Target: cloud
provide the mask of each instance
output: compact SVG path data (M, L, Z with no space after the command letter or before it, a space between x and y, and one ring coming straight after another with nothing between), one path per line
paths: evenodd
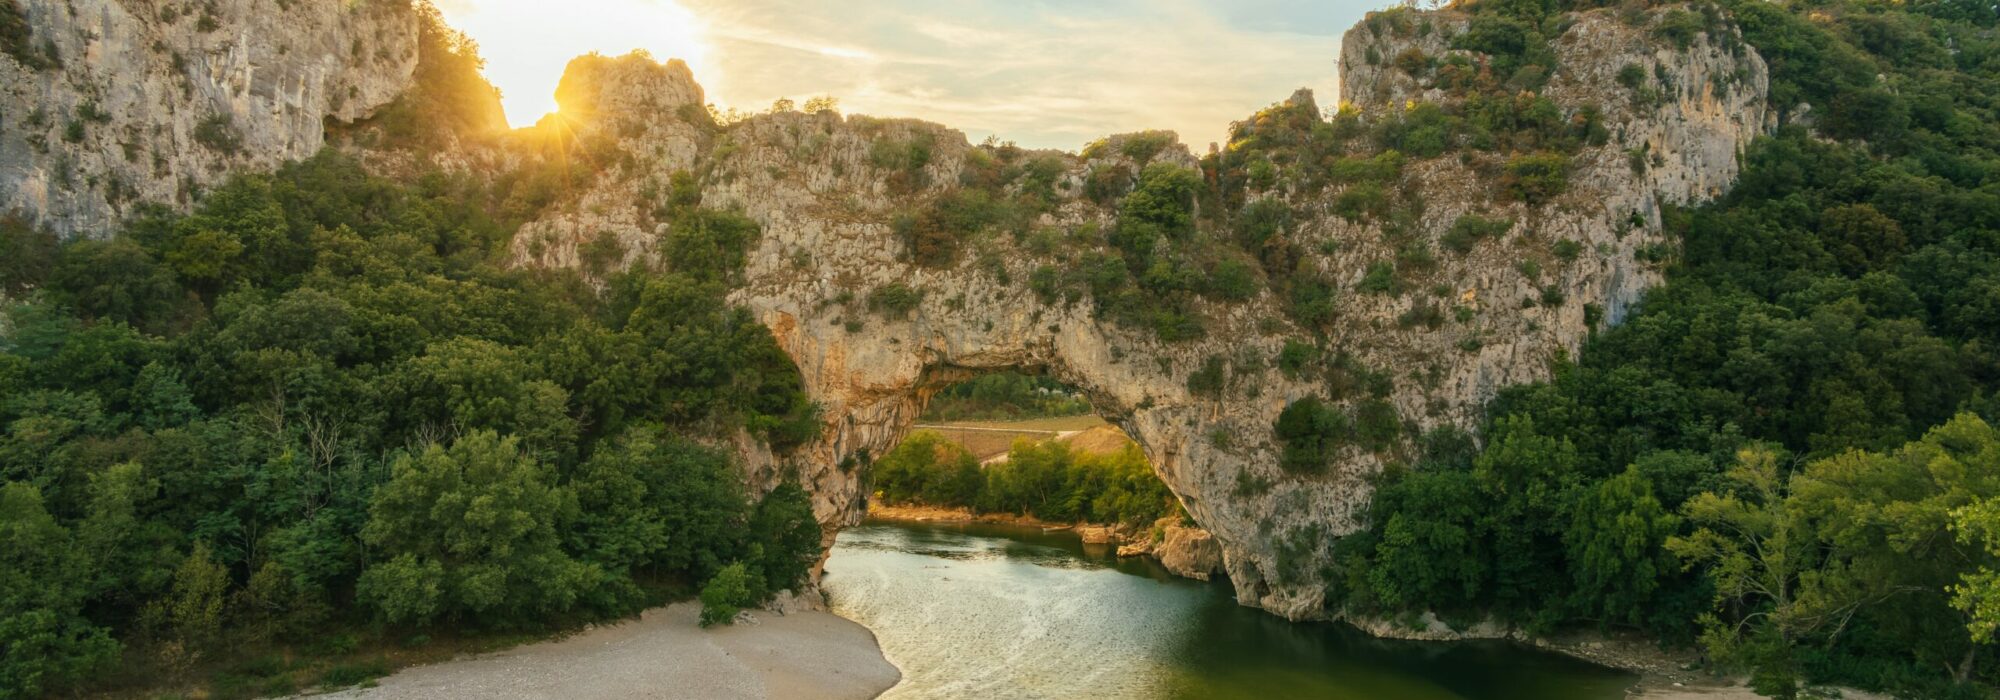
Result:
M710 71L698 75L714 100L748 110L767 105L775 98L833 94L848 112L926 118L963 130L975 140L991 134L1029 146L1075 148L1101 135L1152 128L1174 129L1198 150L1223 138L1229 122L1286 97L1297 87L1312 87L1330 104L1335 86L1339 35L1368 9L1364 4L1264 0L1264 12L1235 9L1233 3L1184 0L1113 0L1106 2L1055 2L975 0L945 4L916 0L832 4L810 0L683 0L706 25Z
M846 112L927 119L960 129L976 141L990 134L1028 146L1073 149L1102 135L1156 128L1175 130L1198 151L1225 135L1228 124L1303 87L1315 88L1324 104L1333 102L1339 36L1372 5L1345 0L1095 0L874 0L836 3L813 0L595 0L559 4L537 0L443 0L447 16L481 43L492 77L508 95L509 117L520 124L538 117L567 56L594 50L612 54L645 47L661 58L686 57L713 102L754 111L781 97L837 96Z

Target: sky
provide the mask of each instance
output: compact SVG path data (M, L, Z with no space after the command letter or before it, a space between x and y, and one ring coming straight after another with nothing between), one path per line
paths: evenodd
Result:
M524 127L557 108L551 95L569 58L594 51L612 56L643 48L659 59L685 59L713 104L750 111L765 109L776 99L832 95L846 113L928 119L961 130L976 142L990 135L1025 146L1075 149L1104 135L1157 128L1174 130L1198 152L1224 137L1228 124L1305 87L1314 89L1323 107L1336 102L1339 35L1384 0L672 0L437 0L448 21L479 42L489 78L501 90L510 122Z

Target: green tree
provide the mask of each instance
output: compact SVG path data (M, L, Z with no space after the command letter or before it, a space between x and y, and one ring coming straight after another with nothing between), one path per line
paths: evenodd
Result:
M357 582L357 598L391 622L427 624L439 619L462 619L496 627L524 624L572 608L580 598L602 583L603 573L595 566L575 561L560 548L560 531L577 517L575 494L556 485L547 467L522 452L518 440L476 431L446 447L433 445L417 455L396 459L390 480L378 489L361 535L379 553Z
M742 562L736 562L721 568L704 586L699 595L702 605L699 622L704 628L719 624L728 625L733 623L742 608L756 604L752 590L758 587L751 583L752 575Z
M775 488L761 499L751 516L747 530L748 539L762 554L752 559L758 569L759 578L769 591L792 589L802 582L823 554L824 532L814 514L811 497L797 483L788 481Z
M1572 509L1572 524L1562 535L1567 551L1567 564L1575 583L1574 599L1585 616L1598 618L1602 624L1642 626L1655 606L1652 599L1662 582L1677 567L1663 544L1680 529L1680 519L1665 509L1655 496L1651 481L1635 466L1622 474L1583 489Z
M88 591L88 562L76 555L68 534L45 509L39 489L22 482L0 484L0 698L28 698L73 687L115 663L120 647L107 630L92 624L81 615Z
M1787 507L1788 483L1775 454L1764 448L1744 449L1726 475L1743 495L1704 493L1687 502L1682 512L1696 529L1689 535L1671 537L1665 546L1688 566L1704 566L1716 589L1716 612L1702 616L1702 641L1712 658L1755 669L1754 686L1784 698L1796 695L1799 678L1793 643L1828 620L1819 614L1825 606L1816 587L1818 550L1810 525Z
M579 501L579 518L566 532L573 551L610 571L630 571L682 577L689 581L704 581L727 562L741 555L739 540L750 513L738 474L725 454L675 437L653 426L636 426L602 445L578 470L571 482Z

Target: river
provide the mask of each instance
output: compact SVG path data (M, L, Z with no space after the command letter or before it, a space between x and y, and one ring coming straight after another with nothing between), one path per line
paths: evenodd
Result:
M874 630L888 659L903 671L903 681L882 697L900 700L943 698L1048 698L1052 699L1313 698L1368 700L1616 700L1636 677L1545 652L1500 642L1430 643L1377 640L1345 625L1291 622L1236 604L1227 585L1175 578L1146 558L1118 560L1109 547L1084 545L1072 532L989 524L922 524L871 521L840 533L823 581L834 611Z

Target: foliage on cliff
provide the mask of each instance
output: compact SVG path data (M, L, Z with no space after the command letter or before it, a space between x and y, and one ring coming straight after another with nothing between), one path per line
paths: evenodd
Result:
M1667 283L1620 326L1601 332L1549 382L1507 390L1493 403L1481 450L1434 444L1421 463L1383 475L1367 532L1338 543L1340 562L1324 572L1338 604L1372 615L1431 608L1460 621L1488 614L1542 631L1566 624L1640 628L1674 641L1700 642L1718 664L1755 670L1759 690L1789 697L1801 681L1846 683L1925 696L1979 695L1995 678L1990 637L1978 636L1994 563L1979 505L1991 502L2000 470L1993 448L2000 386L2000 189L1999 40L1992 6L1952 2L1897 4L1844 1L1821 3L1736 2L1690 8L1654 29L1668 36L1702 32L1713 18L1732 16L1773 69L1773 101L1811 128L1787 127L1746 152L1742 182L1721 202L1668 217L1682 248ZM1568 3L1466 3L1479 22L1551 27Z

